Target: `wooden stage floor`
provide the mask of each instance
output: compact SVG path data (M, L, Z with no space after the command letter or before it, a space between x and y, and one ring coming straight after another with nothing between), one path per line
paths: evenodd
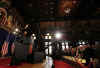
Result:
M40 63L36 64L24 64L20 66L16 67L19 68L44 68L45 67L43 63Z

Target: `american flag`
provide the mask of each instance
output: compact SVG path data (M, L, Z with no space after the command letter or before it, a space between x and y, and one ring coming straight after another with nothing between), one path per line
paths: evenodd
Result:
M11 53L13 54L14 53L15 45L13 42L11 48Z
M29 54L32 54L32 44L30 44L29 47Z
M9 41L9 34L6 40L5 40L3 45L2 48L1 52L2 56L4 56L8 53L8 49Z
M7 21L7 13L5 9L4 8L0 8L1 12L5 14L1 14L4 16L1 17L0 24L2 25L6 25Z
M0 24L5 25L7 25L7 21L6 16L2 16L2 18L0 22L2 22Z

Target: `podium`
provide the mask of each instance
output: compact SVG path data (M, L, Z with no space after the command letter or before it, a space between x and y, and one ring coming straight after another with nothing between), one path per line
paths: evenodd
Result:
M45 58L45 56L43 52L34 52L33 62L35 63L39 63L43 62L43 61Z
M27 58L29 50L29 45L24 45L26 44L22 45L24 44L17 42L13 43L15 44L15 49L13 57L12 55L11 65L15 65L19 64L24 61L27 61Z

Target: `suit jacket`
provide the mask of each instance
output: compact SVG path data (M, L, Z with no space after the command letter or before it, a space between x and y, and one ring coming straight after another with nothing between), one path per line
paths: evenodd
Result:
M29 37L22 37L20 38L16 40L15 39L14 45L15 43L15 57L18 59L22 60L26 60L27 58L28 53L29 51L30 39Z

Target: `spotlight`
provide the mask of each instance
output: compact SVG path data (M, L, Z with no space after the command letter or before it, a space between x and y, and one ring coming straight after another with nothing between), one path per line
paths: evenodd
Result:
M19 32L19 29L17 28L16 27L15 32Z
M61 38L61 33L59 32L57 32L55 36L58 40L59 39Z
M82 42L83 45L85 45L85 42Z
M29 26L29 25L28 23L25 27L26 30Z
M35 34L32 34L32 36L35 36Z
M17 32L13 32L14 36L16 33Z
M47 33L48 36L51 34Z
M16 27L13 31L14 36L15 35L19 34L20 30L17 28Z
M52 36L49 36L49 39L52 39Z

